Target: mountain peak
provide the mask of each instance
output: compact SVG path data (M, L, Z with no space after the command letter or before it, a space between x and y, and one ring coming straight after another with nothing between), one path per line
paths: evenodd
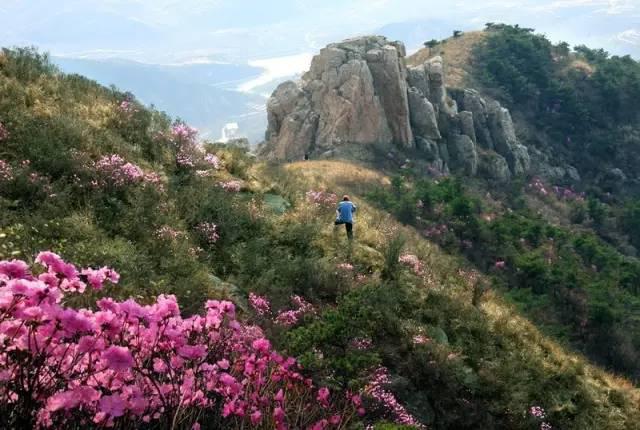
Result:
M509 111L493 100L483 97L473 89L447 91L444 59L437 54L418 64L414 55L413 66L407 66L405 47L401 42L391 41L382 36L364 36L327 45L313 58L310 69L299 82L286 81L275 90L268 103L269 128L263 153L272 158L283 160L300 159L306 154L321 156L338 156L345 147L357 144L363 148L388 147L403 151L415 151L433 168L444 173L454 170L473 175L480 173L494 179L504 180L527 171L529 167L529 152L517 139Z

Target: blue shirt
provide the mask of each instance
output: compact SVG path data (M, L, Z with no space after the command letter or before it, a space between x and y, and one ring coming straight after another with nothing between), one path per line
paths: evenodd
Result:
M349 223L353 223L353 214L357 209L356 205L349 201L342 201L338 203L337 214L337 220L341 222Z

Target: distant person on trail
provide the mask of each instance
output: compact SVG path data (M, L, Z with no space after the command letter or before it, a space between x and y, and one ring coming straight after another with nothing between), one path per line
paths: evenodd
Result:
M357 209L356 205L350 201L349 195L344 195L342 201L338 203L336 213L336 217L335 226L343 224L345 225L346 229L347 238L352 241L353 237L353 221L354 223L353 215Z

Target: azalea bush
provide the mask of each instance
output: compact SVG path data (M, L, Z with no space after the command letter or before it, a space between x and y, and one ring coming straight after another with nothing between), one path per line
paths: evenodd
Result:
M64 305L69 295L84 293L88 285L94 290L101 290L106 282L117 283L120 275L106 267L80 270L51 252L42 252L35 258L38 266L31 268L22 260L0 261L0 423L3 428L201 428L310 428L315 430L346 427L358 413L363 413L358 394L331 392L326 388L315 389L312 381L301 374L294 359L284 357L274 351L259 327L243 324L237 319L233 302L208 300L203 315L182 318L175 296L162 295L150 304L143 305L131 299L121 302L106 297L96 301L96 310L71 308Z

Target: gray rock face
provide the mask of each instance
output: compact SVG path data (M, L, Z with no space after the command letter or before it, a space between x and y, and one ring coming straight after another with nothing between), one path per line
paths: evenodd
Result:
M416 145L417 149L423 153L427 161L437 161L442 159L439 147L437 143L428 139L418 136L416 139Z
M477 143L477 140L475 132L473 114L468 111L459 112L458 116L460 124L461 133L466 135L470 137L474 143Z
M512 177L507 161L503 157L492 151L481 151L479 158L478 173L483 177L501 182L506 182Z
M478 153L475 145L469 136L459 134L452 136L449 145L449 150L451 158L451 163L454 168L463 170L467 175L474 176L476 175L478 167Z
M489 126L494 143L496 152L505 157L512 172L516 175L520 175L524 173L529 169L530 161L527 148L519 144L511 117L509 111L498 103L494 101L489 105Z
M474 126L478 144L485 148L490 149L494 149L493 139L488 126L488 122L486 104L485 100L481 98L478 92L472 89L465 89L463 97L461 101L461 108L467 111L471 112L473 118Z
M429 85L429 100L435 105L439 107L445 106L446 102L446 91L445 84L443 59L439 55L428 60L424 65L426 71L428 75Z
M339 147L349 144L374 145L394 145L399 149L417 149L432 165L443 171L453 170L472 175L478 174L501 181L527 172L531 163L527 148L519 143L509 111L493 100L483 97L474 89L446 89L445 84L445 66L441 57L434 57L420 65L406 68L404 46L380 36L364 36L329 45L313 58L310 69L299 82L284 82L274 91L267 105L269 123L263 153L268 157L281 160L298 159L306 153L340 154Z
M411 67L407 67L407 81L410 87L415 88L421 92L423 96L429 98L430 94L429 83L429 78L424 64L419 66Z
M280 85L274 92L267 105L269 126L266 136L270 150L267 156L277 159L285 159L301 155L309 151L326 151L345 143L371 144L376 143L394 143L402 147L413 147L414 143L409 116L406 70L403 59L404 47L398 43L392 44L382 37L372 36L348 40L325 47L312 60L310 70L299 83L288 82Z
M294 82L285 82L277 87L272 98L268 102L268 112L269 126L266 133L269 141L276 135L279 140L279 145L274 146L273 157L279 159L285 159L300 158L305 153L309 151L318 126L319 115L312 111L303 91Z
M435 110L433 106L423 94L415 87L411 87L408 91L408 98L410 110L410 121L416 136L423 137L428 139L437 140L441 138L437 122Z
M413 147L413 136L409 119L409 111L407 91L406 70L401 53L405 49L399 50L391 44L366 51L366 61L374 80L374 85L381 99L386 118L392 133L393 143L405 147Z

